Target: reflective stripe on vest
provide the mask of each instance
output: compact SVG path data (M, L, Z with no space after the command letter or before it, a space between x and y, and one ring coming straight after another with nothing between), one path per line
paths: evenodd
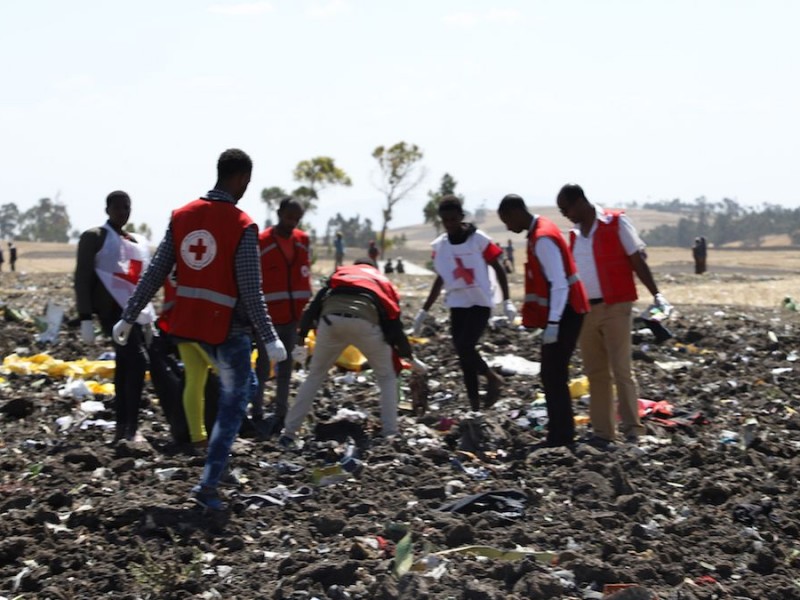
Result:
M544 307L549 307L549 299L546 297L542 297L533 293L525 294L524 298L524 302L534 302ZM568 285L573 285L580 280L578 273L574 273L573 275L567 277Z
M177 296L193 299L199 299L204 300L230 308L235 306L237 299L236 297L226 295L209 289L184 286L178 285L176 292Z
M273 243L265 247L261 250L260 255L263 256L277 247L277 244Z
M301 299L307 299L311 297L311 292L309 291L299 290L291 292L283 291L264 294L265 300L267 302L273 302L283 300L288 300L292 299L296 300Z

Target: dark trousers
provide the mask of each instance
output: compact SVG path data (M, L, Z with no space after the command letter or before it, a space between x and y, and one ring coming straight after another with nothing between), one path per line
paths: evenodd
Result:
M541 379L544 390L548 415L548 423L547 444L564 445L574 442L575 429L573 409L568 384L569 364L577 343L584 315L577 313L567 304L560 322L557 342L541 346Z
M291 378L294 362L291 353L297 343L298 322L290 322L285 324L273 324L278 337L285 346L287 353L287 358L276 365L276 388L274 412L281 420L285 417L288 411L288 402ZM269 378L270 362L266 351L266 347L262 347L260 340L257 338L258 355L256 365L256 372L258 380L258 392L252 402L252 414L257 418L263 417L263 398L266 382Z
M490 307L476 306L465 308L451 308L450 313L451 335L463 374L463 378L468 398L474 403L479 397L479 375L485 375L490 369L475 347L487 326L491 312Z
M141 400L148 360L142 328L140 324L134 324L131 330L127 345L121 346L113 342L116 357L115 362L115 375L114 379L115 391L116 437L120 438L133 439L138 429Z

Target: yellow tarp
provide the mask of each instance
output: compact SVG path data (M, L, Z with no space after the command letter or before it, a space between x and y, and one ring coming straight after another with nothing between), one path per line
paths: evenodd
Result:
M21 375L38 374L45 374L52 377L85 379L89 378L108 379L113 379L115 366L115 361L111 360L95 361L84 359L73 361L65 361L54 358L47 354L42 353L26 357L21 357L16 354L7 355L3 360L2 367L4 371Z

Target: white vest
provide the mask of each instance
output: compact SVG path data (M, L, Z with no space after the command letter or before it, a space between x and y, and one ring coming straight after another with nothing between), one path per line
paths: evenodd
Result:
M128 234L137 239L137 244L122 237L107 223L102 226L106 231L106 235L103 245L100 250L95 256L95 272L104 286L121 308L125 308L150 260L150 253L146 241L143 237L133 234ZM144 324L153 322L155 318L155 312L152 304L148 303L137 318L137 323Z
M477 229L463 244L454 245L449 242L446 232L431 243L435 252L433 263L434 269L443 280L445 293L445 304L452 308L466 308L472 306L480 306L493 307L494 302L492 285L488 271L489 267L484 257L484 251L491 241L484 233Z

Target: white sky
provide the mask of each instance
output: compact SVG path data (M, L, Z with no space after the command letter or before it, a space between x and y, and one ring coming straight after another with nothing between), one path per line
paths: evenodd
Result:
M1 0L0 5L0 184L2 203L14 202L23 210L56 193L67 206L74 228L84 229L104 222L104 196L114 189L126 189L133 198L132 222L147 222L160 240L171 210L207 191L214 183L216 158L227 147L241 147L254 158L253 181L240 206L261 224L267 215L259 193L264 186L296 187L290 175L298 160L329 154L353 178L353 187L322 191L318 211L307 219L320 231L335 212L371 218L378 230L382 201L372 182L375 172L374 147L403 140L423 148L428 177L413 195L398 206L392 226L419 223L425 199L446 171L454 175L470 209L484 202L492 209L507 192L521 193L531 205L551 204L559 187L568 180L581 183L590 198L608 206L620 201L733 197L746 206L768 202L798 207L800 199L794 179L800 149L799 2L792 0L507 0L250 0L135 0Z

